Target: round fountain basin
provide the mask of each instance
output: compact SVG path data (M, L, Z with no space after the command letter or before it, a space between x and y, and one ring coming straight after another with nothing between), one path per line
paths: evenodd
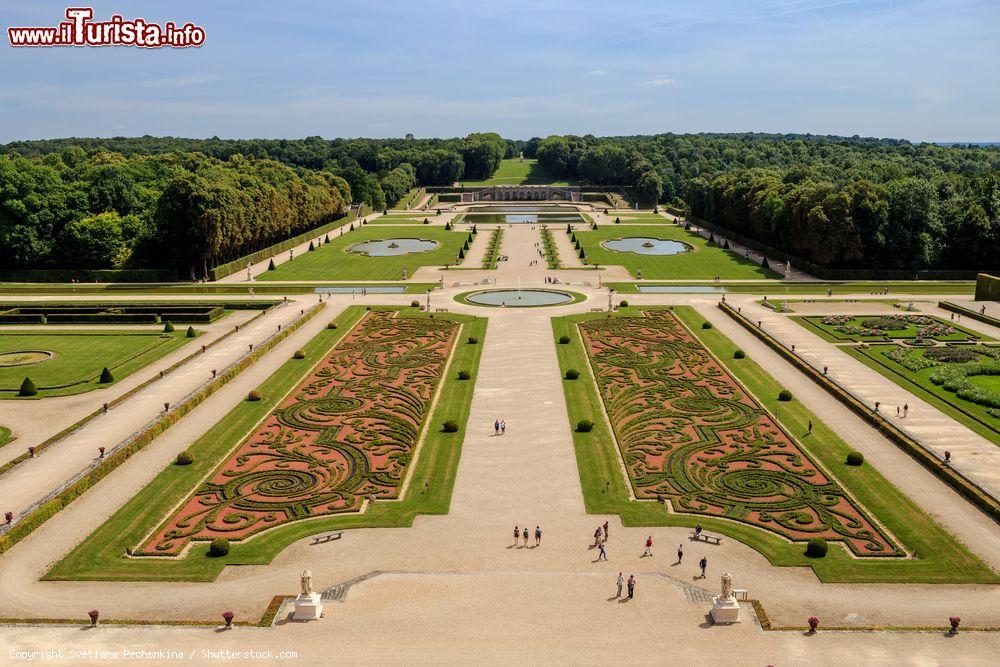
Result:
M395 256L413 253L430 251L439 247L439 243L435 241L410 238L393 238L381 240L375 240L358 243L349 247L349 252L362 254L373 257Z
M648 237L630 237L619 239L611 239L604 241L601 245L607 249L619 252L631 252L643 255L677 255L692 250L692 246L682 242Z
M486 290L469 294L464 297L467 302L478 305L498 307L534 307L560 305L574 302L577 296L572 293L552 290L534 289L504 289L500 290Z

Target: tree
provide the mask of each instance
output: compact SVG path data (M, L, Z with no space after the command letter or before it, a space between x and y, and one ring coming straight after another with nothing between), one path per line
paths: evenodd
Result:
M131 249L125 238L122 220L117 212L109 212L86 217L70 222L65 226L59 239L60 253L66 266L89 269L121 268L127 263Z
M663 184L658 174L654 171L647 171L641 177L636 187L637 196L642 201L648 204L656 204L659 200L663 190Z

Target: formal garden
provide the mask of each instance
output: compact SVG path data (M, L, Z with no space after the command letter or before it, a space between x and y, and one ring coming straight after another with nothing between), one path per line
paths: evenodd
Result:
M462 261L459 256L468 240L469 232L445 230L441 226L421 225L380 226L360 225L342 235L331 235L321 243L313 246L313 250L300 253L291 260L283 262L257 276L257 280L276 281L398 280L411 277L421 266L454 266ZM412 239L434 243L433 248L408 250L400 248L400 252L379 256L351 251L354 246L364 243L386 242L386 253L394 249L388 247L395 241L398 246L403 239ZM287 259L287 255L279 259Z
M892 313L883 315L855 315L793 316L793 320L820 334L823 338L832 342L873 342L895 340L904 340L910 345L932 344L936 341L949 342L962 341L991 340L989 337L938 317L921 314Z
M226 564L265 564L289 543L308 535L339 528L409 526L416 514L443 514L448 510L487 322L471 316L421 313L418 308L349 308L199 439L48 573L47 579L178 580L213 580ZM138 557L124 559L126 549Z
M633 277L645 279L698 280L712 280L717 277L726 280L753 279L777 279L781 275L718 245L693 232L675 225L603 225L595 229L574 229L572 240L581 258L590 264L624 266ZM670 241L688 247L683 251L667 254L644 254L641 241L633 250L613 250L606 247L605 242L632 238Z
M175 327L171 324L164 324L166 331L130 330L24 331L0 331L0 399L26 399L77 394L108 386L123 379L154 362L198 336L199 332L192 327Z
M990 569L888 481L757 364L689 307L639 309L624 307L613 316L586 313L552 320L588 513L618 513L626 525L695 525L741 541L760 551L775 565L811 566L824 582L929 582L996 581ZM806 545L818 538L830 547L820 558Z

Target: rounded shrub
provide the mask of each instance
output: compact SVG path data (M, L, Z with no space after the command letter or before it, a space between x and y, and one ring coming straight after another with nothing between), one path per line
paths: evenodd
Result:
M863 465L864 461L864 457L862 453L855 451L853 451L847 454L846 461L847 465L855 466L859 466Z
M793 395L791 391L786 389L784 389L779 392L778 396L778 400L785 402L793 400Z
M468 344L478 344L478 338L474 336L469 336L467 340Z
M458 423L454 420L446 420L442 426L442 430L447 433L456 433L459 429Z
M104 367L101 372L100 376L99 383L104 384L109 384L115 381L114 377L108 367Z
M196 333L193 327L194 326L189 326L186 332L186 337L189 338L195 338L197 334Z
M815 558L821 558L826 556L828 551L828 544L824 538L814 537L808 541L806 549L806 555Z
M296 350L293 354L293 358L299 360L304 359L306 355L305 354L304 350L298 349L300 350Z
M220 537L212 540L209 547L209 555L216 557L220 557L228 555L230 551L230 544L228 539Z
M24 397L37 395L38 391L36 386L30 378L31 377L25 377L19 389L18 395Z
M186 451L182 451L176 456L175 460L175 464L181 466L185 466L193 464L193 456L190 452Z
M171 321L167 321L164 326L163 331L165 333L173 333L175 330L175 328Z
M619 304L620 309L621 308L626 308L629 306L629 302L626 300L621 300Z
M420 303L416 300L412 300L410 306L413 308L418 308L420 307Z
M713 328L713 326L711 322L706 321L702 323L701 328L705 330L708 330Z
M741 349L736 349L733 355L734 360L735 359L744 359L746 356L745 352Z
M338 328L338 324L336 322L332 321L328 323L327 328L332 330Z
M565 373L565 378L568 380L575 380L579 378L580 372L575 369L568 369Z
M568 335L561 335L559 339L559 344L569 344L571 339Z
M468 380L472 377L471 376L470 372L466 370L462 370L458 372L458 379L461 380Z
M576 428L577 432L586 433L592 431L594 426L594 422L590 420L585 419L579 421Z
M253 402L260 401L262 397L261 393L257 390L251 390L247 396L247 400Z

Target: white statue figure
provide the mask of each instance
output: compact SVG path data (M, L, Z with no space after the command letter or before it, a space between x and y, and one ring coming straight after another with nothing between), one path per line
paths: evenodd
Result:
M252 267L251 263L248 262L247 267L247 279L248 283L253 281Z
M721 593L723 598L730 599L733 597L733 579L732 575L728 573L723 573L721 580L722 589Z
M308 570L304 570L300 578L301 588L301 595L305 597L311 596L313 592L311 577L311 572Z

